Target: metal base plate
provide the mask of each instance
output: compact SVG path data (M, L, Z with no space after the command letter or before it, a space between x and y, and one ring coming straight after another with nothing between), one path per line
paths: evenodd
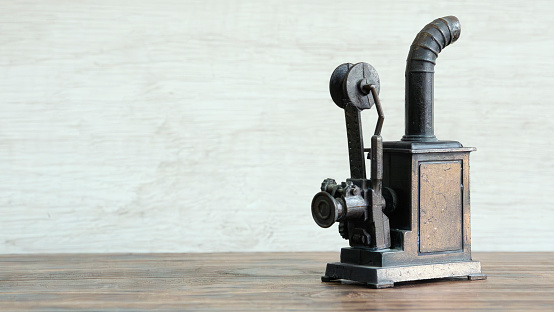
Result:
M453 277L466 277L471 280L486 279L486 275L482 274L480 262L476 261L468 261L464 262L456 262L420 265L404 266L378 267L358 265L343 263L328 263L325 275L321 278L323 282L337 281L341 279L354 281L362 283L378 288L384 288L393 287L394 283L401 282Z

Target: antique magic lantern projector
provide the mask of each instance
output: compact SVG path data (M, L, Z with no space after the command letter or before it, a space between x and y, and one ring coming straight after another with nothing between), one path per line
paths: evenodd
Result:
M328 263L323 281L352 280L379 288L393 287L396 282L452 277L466 277L471 280L487 278L482 273L480 263L471 259L470 221L469 155L475 148L464 147L459 142L438 140L434 135L433 124L433 81L435 61L441 51L459 38L461 29L459 21L456 17L450 16L432 21L419 32L411 46L407 60L405 94L405 134L400 141L384 142L380 134L384 118L379 96L380 82L376 70L368 63L342 64L336 68L330 79L330 93L335 104L345 111L351 178L339 184L333 179L324 179L320 191L313 199L311 209L314 220L319 226L326 228L337 222L340 235L349 241L350 247L341 249L340 262ZM370 149L364 148L361 124L361 111L375 105L379 116ZM366 179L365 156L366 151L371 162L371 178Z

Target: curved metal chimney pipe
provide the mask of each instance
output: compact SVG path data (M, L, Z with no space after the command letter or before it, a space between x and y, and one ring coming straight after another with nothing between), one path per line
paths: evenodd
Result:
M459 38L461 31L461 26L459 20L453 16L446 16L448 17L439 18L425 26L416 36L412 44L408 55L405 76L405 134L401 141L424 142L438 141L434 134L433 123L433 92L434 66L439 53L447 46L455 41Z

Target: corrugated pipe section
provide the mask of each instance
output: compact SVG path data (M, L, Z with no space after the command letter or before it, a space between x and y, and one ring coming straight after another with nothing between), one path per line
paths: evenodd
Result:
M459 20L453 16L446 16L448 17L439 18L425 26L417 35L412 44L408 55L405 76L405 134L402 139L403 141L426 142L438 141L434 134L433 123L433 100L434 68L438 55L445 47L454 42L459 38L461 31L461 26Z

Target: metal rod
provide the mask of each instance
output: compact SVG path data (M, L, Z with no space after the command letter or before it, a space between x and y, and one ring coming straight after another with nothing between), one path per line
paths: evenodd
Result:
M375 130L374 135L380 135L384 121L385 116L384 115L379 97L374 85L370 85L369 87L371 91L371 93L374 99L378 115L378 119Z

